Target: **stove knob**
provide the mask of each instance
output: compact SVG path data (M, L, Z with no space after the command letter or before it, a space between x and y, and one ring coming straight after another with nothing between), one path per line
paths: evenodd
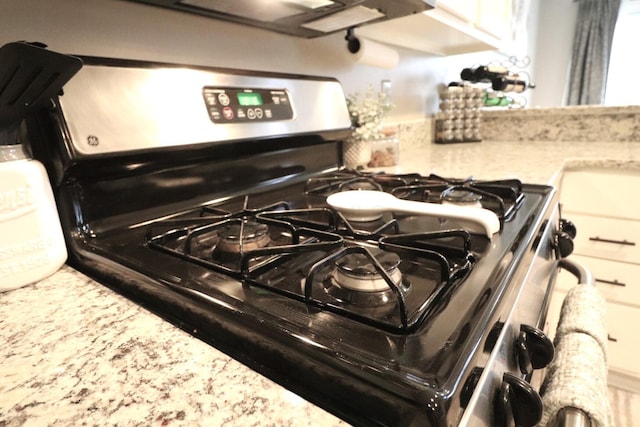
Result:
M483 372L483 369L479 367L474 367L465 382L462 390L460 396L461 407L466 408L473 394Z
M561 219L559 224L560 228L561 231L567 233L571 239L575 239L575 238L577 234L577 229L575 225L570 221L565 219Z
M576 236L577 230L575 226L571 221L564 219L560 219L559 224L559 230L556 235L556 245L557 253L559 258L564 258L570 255L573 251L574 247L573 240Z
M524 375L530 375L534 369L541 369L547 366L553 360L555 351L552 341L544 332L537 328L527 325L521 325L516 344L516 349L520 370Z
M537 425L542 418L543 406L540 396L531 385L522 379L509 373L504 373L502 383L495 396L494 401L493 426L500 427L516 426L523 427L532 427Z
M556 235L556 247L559 258L564 258L568 256L573 252L574 246L573 240L568 233L563 231L559 231Z

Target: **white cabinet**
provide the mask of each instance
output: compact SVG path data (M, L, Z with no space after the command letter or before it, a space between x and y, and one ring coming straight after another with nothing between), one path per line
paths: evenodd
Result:
M357 28L357 34L384 43L405 47L438 55L451 55L491 50L505 51L511 54L510 47L513 43L512 36L512 0L438 0L435 8L425 12Z
M477 21L477 25L479 29L488 33L499 39L503 43L508 42L512 42L513 35L512 31L513 13L512 0L493 1L489 0L480 1L478 9Z
M609 384L640 393L640 365L636 359L640 351L640 343L636 331L640 323L640 201L636 196L640 183L640 169L609 169L593 167L579 170L565 171L561 181L561 193L562 216L574 223L577 229L574 252L571 257L590 269L599 288L607 300L607 308L609 343ZM563 297L576 282L567 272L560 273L550 313L558 314ZM557 322L557 316L550 322Z

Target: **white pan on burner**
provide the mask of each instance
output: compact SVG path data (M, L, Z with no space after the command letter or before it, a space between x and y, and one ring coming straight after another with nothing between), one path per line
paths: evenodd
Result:
M485 234L489 238L500 230L500 221L496 214L489 210L481 208L412 201L399 199L389 193L370 190L352 190L335 193L327 197L327 202L330 206L343 214L346 219L354 221L373 221L379 219L384 212L391 212L430 216L435 218L455 220L462 223L469 232Z

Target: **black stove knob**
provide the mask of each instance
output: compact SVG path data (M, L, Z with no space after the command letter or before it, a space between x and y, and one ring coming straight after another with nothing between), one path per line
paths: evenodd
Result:
M462 390L460 396L461 407L466 408L473 394L483 372L483 369L479 367L474 367L465 382Z
M560 219L559 224L559 230L556 234L555 239L557 254L559 258L564 258L568 256L573 252L574 246L573 240L576 236L577 230L575 226L571 221L564 219Z
M527 325L521 325L516 344L516 350L520 371L526 375L530 375L534 369L541 369L547 366L553 360L555 352L554 346L550 338L540 329Z
M522 379L509 373L504 373L502 383L496 393L494 400L493 426L500 427L516 426L523 427L532 427L537 425L542 418L543 406L540 396L530 384Z
M577 234L577 229L575 225L570 221L565 219L561 219L559 225L561 231L567 233L571 239L575 239L575 238Z
M564 258L568 256L573 252L574 246L573 240L567 232L559 231L556 235L556 247L559 258Z

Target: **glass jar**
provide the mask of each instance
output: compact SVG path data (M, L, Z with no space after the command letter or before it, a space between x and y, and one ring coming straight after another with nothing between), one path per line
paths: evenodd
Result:
M396 128L388 131L383 130L386 136L384 138L372 141L371 158L368 164L369 167L380 167L395 166L399 164L399 141Z

